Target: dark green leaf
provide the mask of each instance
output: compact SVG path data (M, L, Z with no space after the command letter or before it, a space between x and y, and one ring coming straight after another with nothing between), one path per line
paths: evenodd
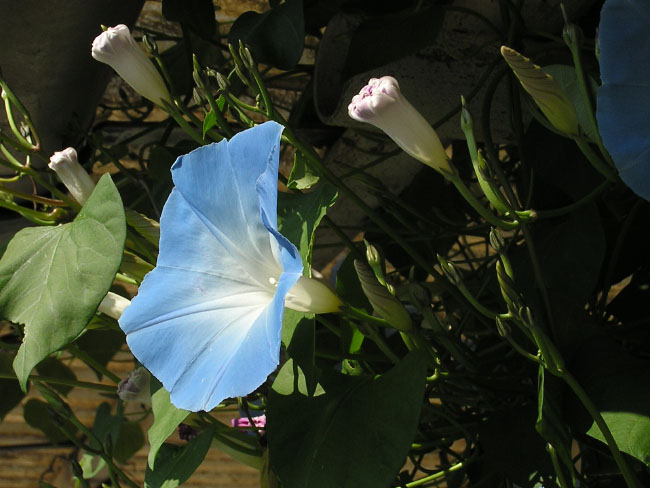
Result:
M272 465L286 488L348 488L389 486L402 465L412 442L418 422L424 390L426 371L426 358L418 352L411 352L397 366L376 379L368 376L347 376L332 372L324 373L314 396L307 396L294 373L293 361L286 363L281 370L269 398L267 432Z
M526 485L531 475L536 471L552 472L552 466L545 450L545 441L535 430L535 424L536 410L534 404L523 407L519 406L515 408L492 413L478 428L481 450L484 456L481 461L485 464L487 469L493 470L520 485Z
M111 407L108 402L103 402L98 407L95 415L95 419L92 431L97 440L91 437L89 440L90 446L97 450L100 450L107 445L115 446L117 437L118 437L122 421L122 417L111 415Z
M650 361L639 359L632 356L615 342L605 336L584 343L574 359L573 372L578 381L596 405L612 433L620 449L650 466ZM604 442L604 438L597 426L586 412L576 404L574 408L574 423L581 424L577 428L586 430L587 434ZM581 417L576 416L575 411L582 411Z
M177 408L171 404L169 392L164 389L158 380L152 376L151 381L152 409L154 416L154 421L148 432L148 437L150 448L148 458L148 467L154 467L154 462L157 458L158 451L165 441L174 431L179 424L189 415L188 411L182 410Z
M313 395L318 381L319 371L315 364L315 319L304 317L296 327L287 350L287 354L302 371L305 377L308 395Z
M89 356L100 365L105 367L125 342L125 335L120 329L95 329L89 330L87 329L84 334L75 341L75 343L81 352ZM95 371L98 379L101 379L102 375L99 371Z
M145 444L145 437L141 427L140 423L131 421L122 421L117 440L113 447L113 455L116 460L121 463L126 463Z
M332 185L321 185L314 192L299 194L279 193L278 198L278 223L280 232L297 247L303 260L305 267L309 269L315 231L328 208L333 205L337 197L337 190Z
M39 375L43 376L72 381L76 380L76 376L70 368L54 357L48 357L36 366L36 370L38 371ZM63 395L66 395L73 388L72 386L57 384L51 384L51 387Z
M192 474L201 463L210 447L215 428L211 426L186 445L181 447L169 444L163 444L158 455L157 462L153 470L148 467L145 476L145 488L174 488L183 484Z
M32 369L47 356L68 344L80 333L92 317L111 285L121 261L125 235L125 216L120 196L109 175L104 175L74 222L54 227L28 228L16 233L0 263L0 316L13 322L25 324L25 334L23 343L14 362L14 368L23 388Z
M227 41L237 47L240 40L249 47L253 56L256 61L286 70L293 68L299 62L303 49L305 32L302 0L288 0L261 14L253 11L244 12L232 25Z
M17 380L13 379L0 379L0 422L4 419L5 415L18 405L24 395ZM7 374L13 374L13 370L11 366L13 359L13 355L11 355L7 352L0 350L0 373Z
M216 27L215 8L212 0L163 0L162 5L162 11L163 15L167 20L182 23L194 30L199 35L205 39L211 39L216 31Z
M442 24L444 16L444 9L438 5L414 10L409 10L371 17L364 21L352 35L348 53L343 72L343 77L348 78L356 74L365 72L406 56L413 54L419 50L434 43Z
M337 294L345 303L364 310L372 314L373 308L365 294L362 287L354 265L354 256L350 253L344 260L340 267L336 275L336 290Z
M32 427L41 431L47 436L49 440L55 444L67 441L68 437L61 431L61 428L73 435L76 433L77 428L67 420L59 416L54 416L49 408L47 403L37 399L29 399L23 407L23 413L26 423Z

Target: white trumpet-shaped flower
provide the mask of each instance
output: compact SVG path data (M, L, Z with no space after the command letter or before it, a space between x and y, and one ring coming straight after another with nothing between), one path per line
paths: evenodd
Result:
M136 43L127 26L122 24L110 27L95 38L92 44L92 54L93 58L110 66L139 94L157 104L163 106L163 101L171 103L171 98L168 90L160 74L146 54Z
M378 79L374 78L370 79L367 85L362 88L359 94L353 97L348 107L348 113L350 117L358 121L371 124L382 130L401 148L407 153L418 160L442 173L452 173L445 151L437 134L422 115L414 108L402 94L396 79L388 75Z
M61 151L56 152L50 157L49 168L55 171L57 175L66 187L74 199L83 205L90 196L95 188L95 184L89 175L78 161L76 149L69 147Z
M342 303L324 284L302 276L303 264L296 247L279 233L277 225L277 178L280 138L283 127L272 121L237 134L230 140L202 147L178 159L171 168L175 187L164 207L161 219L160 251L156 268L146 276L132 304L123 313L119 323L127 335L127 343L135 356L170 392L171 402L178 407L191 411L210 410L226 398L248 394L261 385L278 364L284 306L305 312L324 313L337 311Z

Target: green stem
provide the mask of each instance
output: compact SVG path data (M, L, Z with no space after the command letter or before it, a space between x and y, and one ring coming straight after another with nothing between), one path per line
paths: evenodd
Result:
M451 181L461 194L466 201L489 223L493 226L508 230L517 228L519 225L518 221L511 222L501 219L495 215L478 200L457 174L444 174Z
M609 154L605 148L599 132L594 107L593 95L592 91L588 85L586 76L581 57L581 50L574 35L569 34L569 38L567 43L572 55L579 89L584 106L586 109L590 127L594 136L595 141L601 153L606 160L611 168L613 163ZM565 17L565 23L568 24L568 20L562 4L562 11ZM575 33L575 27L571 30Z
M560 464L555 448L549 443L547 443L546 449L550 456L552 461L553 466L557 476L558 483L561 488L569 488Z
M68 347L69 352L92 368L93 369L108 378L115 383L118 384L121 382L121 379L89 355L80 349L76 345L72 345Z
M49 216L48 214L34 210L26 208L17 204L0 199L0 207L3 207L13 211L21 215L31 222L41 225L56 225L56 217Z
M579 137L573 137L573 139L583 153L594 168L604 177L611 182L616 182L618 178L610 166L606 164L583 138Z
M469 463L466 461L463 462L460 462L442 471L408 483L407 482L405 486L408 488L413 488L418 487L434 482L444 480L448 474L458 471L466 467Z
M82 381L36 375L30 375L27 381L34 381L49 384L55 384L90 389L115 394L116 392L116 387L114 386L97 383L87 382ZM12 379L17 380L16 376L12 374L0 372L0 379Z
M610 430L597 407L592 401L586 392L573 376L569 372L565 370L561 376L580 400L583 405L595 421L605 440L629 488L639 488L642 486L637 479L634 473L629 467L622 454Z
M612 184L609 180L605 180L596 187L596 188L579 200L566 206L548 210L536 210L538 219L552 218L564 215L572 212L592 202Z

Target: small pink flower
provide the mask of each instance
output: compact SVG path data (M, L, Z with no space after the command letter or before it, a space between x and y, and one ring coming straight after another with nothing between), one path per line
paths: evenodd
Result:
M436 133L424 118L408 101L401 93L397 80L389 75L378 79L373 77L352 100L348 107L349 116L355 120L372 124L386 133L396 144L413 157L442 173L452 173L446 153Z
M260 428L264 428L266 424L266 415L260 415L262 416L252 417L253 425L251 425L249 419L245 417L241 417L236 419L232 419L231 422L232 427L246 428L255 427Z

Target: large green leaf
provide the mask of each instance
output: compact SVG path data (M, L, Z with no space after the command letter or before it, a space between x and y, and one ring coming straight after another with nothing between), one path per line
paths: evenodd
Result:
M179 424L189 415L188 411L176 408L170 401L170 396L168 391L164 389L158 380L153 377L151 379L152 409L154 416L154 421L148 432L148 436L150 447L148 458L148 466L153 468L156 456L160 448L164 442L174 431Z
M323 184L314 191L309 193L300 194L280 193L278 197L278 224L280 232L297 247L303 259L303 264L308 268L310 264L315 231L328 208L334 204L338 195L336 189L332 185Z
M153 470L148 467L145 476L145 488L174 488L180 486L188 479L201 463L210 447L215 427L210 427L204 431L186 445L181 447L170 444L165 444L161 447L159 455L159 460Z
M249 47L256 61L271 65L281 69L292 69L300 59L303 49L305 32L303 10L303 0L286 0L285 2L261 14L253 11L248 11L239 16L232 26L228 38L229 43L237 46L240 40Z
M426 359L423 354L416 351L410 353L395 367L377 378L366 376L348 376L333 372L324 373L313 397L307 395L304 379L292 361L287 362L280 372L269 397L267 430L271 463L286 488L348 488L389 486L401 467L413 439L418 422L425 387Z
M109 175L104 175L74 222L58 226L22 229L11 241L0 263L0 317L25 325L24 341L13 364L23 390L31 371L41 360L71 342L86 326L109 289L121 261L126 229L124 212L120 196Z
M600 337L584 343L574 359L572 369L578 381L596 405L612 433L620 449L650 466L650 361L635 358L610 338ZM586 430L587 434L604 442L604 438L600 430L586 412L574 404L573 413L574 424L580 424L576 428Z

